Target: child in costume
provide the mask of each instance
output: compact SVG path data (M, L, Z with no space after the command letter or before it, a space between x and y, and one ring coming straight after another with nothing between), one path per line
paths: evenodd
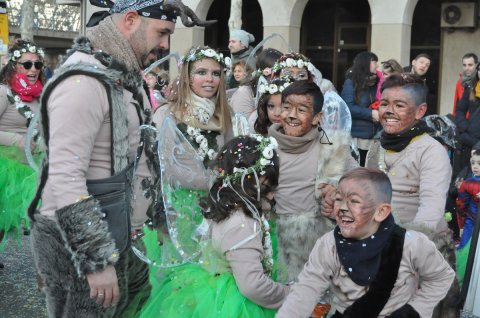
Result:
M474 149L471 154L470 165L471 163L472 176L463 180L460 186L456 202L458 207L459 221L460 227L463 223L463 230L460 242L457 248L457 275L459 279L459 283L463 283L466 265L470 249L471 241L476 218L477 217L480 189L480 149Z
M364 168L357 168L348 172L340 179L336 194L334 208L337 224L334 230L321 237L317 242L304 269L299 276L299 282L292 286L292 290L276 317L308 317L318 299L330 288L333 294L333 304L336 311L333 317L393 317L431 317L434 307L447 293L453 281L455 274L431 241L422 233L406 230L397 225L391 213L392 186L388 178L382 171Z
M197 264L193 262L172 268L167 270L159 288L153 291L150 299L143 309L141 317L200 317L226 317L251 318L273 317L276 309L280 307L289 291L289 287L273 281L271 277L273 266L272 249L268 223L262 210L273 197L273 190L277 186L279 171L276 141L272 138L258 136L254 137L240 136L228 142L220 151L216 159L216 169L218 175L209 191L209 195L200 202L204 219L204 226L208 223L207 240L203 241L202 255ZM182 229L179 225L177 235L181 235Z

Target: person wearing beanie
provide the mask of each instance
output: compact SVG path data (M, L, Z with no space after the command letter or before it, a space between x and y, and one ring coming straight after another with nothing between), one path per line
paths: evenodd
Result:
M248 58L253 49L253 47L249 45L255 41L255 37L251 34L243 30L235 30L231 32L229 40L228 47L231 53L231 61L232 65L241 61L245 61L253 70L256 66L254 57L248 60ZM230 83L234 86L234 81L233 74L230 74L228 80L229 88L231 88Z

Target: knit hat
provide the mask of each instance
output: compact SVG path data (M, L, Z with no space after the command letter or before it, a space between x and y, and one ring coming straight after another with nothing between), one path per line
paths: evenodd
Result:
M236 39L240 41L245 47L249 47L251 43L255 41L255 37L251 34L243 30L235 30L231 32L230 38Z

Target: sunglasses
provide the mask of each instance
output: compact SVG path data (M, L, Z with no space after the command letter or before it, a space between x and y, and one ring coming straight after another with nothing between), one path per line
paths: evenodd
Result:
M42 69L44 65L44 63L40 61L33 62L31 61L26 61L24 62L17 62L17 64L21 64L26 70L30 70L32 67L33 66L38 70Z

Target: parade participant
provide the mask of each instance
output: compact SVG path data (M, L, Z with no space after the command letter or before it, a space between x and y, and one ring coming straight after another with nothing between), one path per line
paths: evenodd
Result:
M307 80L315 82L320 88L322 93L324 94L329 91L336 91L336 90L332 82L322 77L321 71L317 70L307 57L300 53L295 53L293 52L285 54L279 58L271 70L272 72L272 77L291 77L297 80Z
M280 174L279 185L275 191L276 209L276 221L278 239L279 261L280 268L285 264L282 275L286 281L293 281L302 269L315 242L318 238L333 228L333 223L323 215L320 209L320 203L324 197L330 195L340 177L344 172L357 165L355 161L350 154L350 133L326 134L318 125L321 119L324 97L317 85L308 81L303 80L294 82L282 91L282 102L281 123L271 125L268 131L269 135L275 138L279 144L278 151L280 158Z
M415 75L407 74L393 74L385 80L382 89L382 98L379 109L380 122L384 130L380 138L380 142L372 145L367 160L367 166L379 168L387 173L393 185L393 194L392 205L396 216L403 225L410 222L423 224L436 232L446 231L447 225L443 217L445 203L451 175L451 168L447 152L438 141L429 136L429 129L425 121L421 120L426 111L426 89L421 78Z
M44 51L32 42L22 40L18 40L10 49L8 62L0 72L0 203L0 243L5 234L11 234L18 238L23 227L26 231L29 227L29 221L26 212L29 204L35 193L36 183L36 173L28 164L25 149L29 152L35 152L40 149L35 141L35 136L30 136L30 142L27 136L27 130L33 118L37 113L39 98L42 91L44 79L42 71L44 63ZM7 240L3 240L2 249Z
M440 143L428 134L430 129L422 118L427 110L426 97L426 87L423 81L419 76L412 74L393 74L385 80L382 89L382 98L379 108L380 122L384 129L379 141L372 144L367 157L367 167L378 168L386 173L389 177L393 187L392 205L395 217L398 223L410 229L416 229L427 235L436 245L439 250L451 266L455 269L455 250L452 236L444 217L447 194L451 178L451 166L447 151ZM439 306L440 310L433 317L456 317L458 302L458 284L455 280L451 290Z
M336 312L332 317L389 317L393 318L406 317L431 317L435 305L445 296L451 285L455 274L431 241L420 232L408 231L397 225L391 213L392 186L387 176L381 171L362 168L357 168L345 174L340 180L335 199L334 211L337 224L336 228L320 238L313 249L307 264L299 276L299 282L293 285L292 290L276 317L307 317L320 297L330 288L333 293L333 302Z
M269 82L260 84L258 91L261 95L257 109L257 118L254 125L255 132L259 134L266 135L268 134L268 128L273 124L277 124L281 122L281 94L286 87L291 84L292 80L289 78L280 78L282 77L273 79Z
M199 129L199 133L193 137L196 138L198 134L205 135L208 142L208 148L205 143L196 142L192 143L201 156L205 158L206 162L213 159L216 153L228 139L232 138L232 130L231 119L226 94L224 75L224 69L229 67L222 54L208 47L198 47L190 49L182 59L182 67L178 83L177 93L171 98L170 104L155 113L154 121L160 129L165 117L171 117L175 122L184 135L188 136L189 128Z
M209 225L208 233L203 245L202 255L199 261L168 269L159 289L152 296L142 312L140 318L157 317L182 317L187 318L198 317L273 317L288 293L289 287L272 280L273 263L272 246L267 218L262 209L262 201L270 201L273 197L273 191L277 185L279 172L278 157L275 150L276 141L271 138L258 136L254 137L240 136L229 141L219 152L214 167L218 174L209 191L209 195L200 202L202 214ZM180 236L183 227L177 227Z
M133 252L133 248L143 249L141 240L131 241L131 232L140 230L147 219L147 212L158 208L155 169L147 169L155 166L154 147L149 134L151 108L147 94L143 87L142 71L155 56L158 50L168 49L169 37L173 33L177 16L181 16L184 26L206 25L178 0L131 1L121 0L114 3L102 1L98 5L111 7L109 11L100 12L91 17L86 36L78 38L73 48L69 51L63 64L56 72L43 92L41 110L43 134L47 146L47 156L41 176L39 188L29 210L29 215L33 221L32 242L35 264L44 282L49 317L133 317L149 295L148 268Z

